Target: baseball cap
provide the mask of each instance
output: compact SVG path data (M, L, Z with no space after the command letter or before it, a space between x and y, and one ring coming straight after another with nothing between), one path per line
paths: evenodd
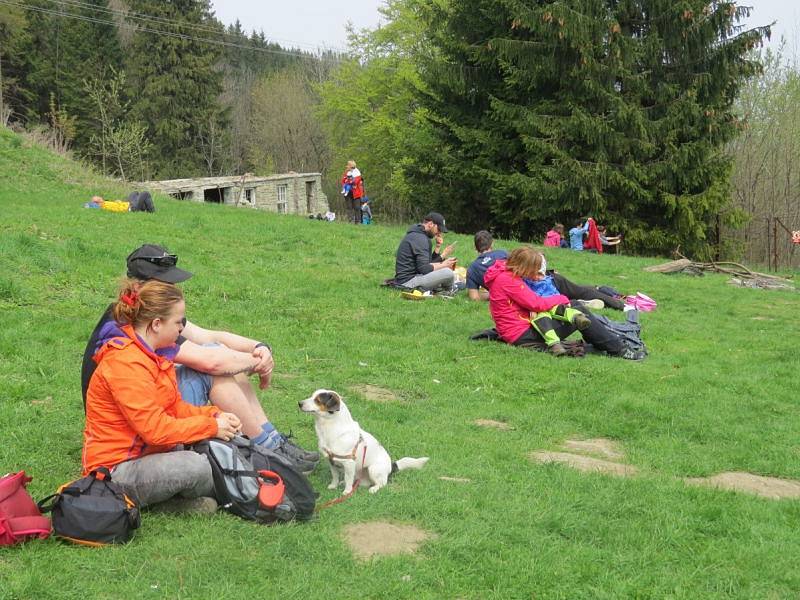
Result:
M440 213L436 212L430 212L425 216L423 220L432 222L436 224L439 228L440 232L447 233L448 231L445 224L445 219Z
M176 284L191 278L192 273L176 267L178 257L174 254L170 254L167 249L161 246L152 244L145 244L132 252L126 259L128 277L144 280L154 279L163 282Z

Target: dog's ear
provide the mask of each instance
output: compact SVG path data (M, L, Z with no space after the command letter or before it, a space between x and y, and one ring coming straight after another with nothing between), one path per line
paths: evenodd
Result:
M340 410L340 406L341 398L335 392L325 391L318 394L316 400L318 405L324 410L332 414Z

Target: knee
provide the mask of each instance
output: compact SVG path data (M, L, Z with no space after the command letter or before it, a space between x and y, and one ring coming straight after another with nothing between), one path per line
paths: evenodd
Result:
M191 481L212 481L212 470L207 458L203 455L192 451L179 451L183 470L187 479Z

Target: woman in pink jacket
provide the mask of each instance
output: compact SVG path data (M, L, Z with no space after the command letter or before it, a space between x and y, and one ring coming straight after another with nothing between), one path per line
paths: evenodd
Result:
M556 223L554 227L547 232L543 244L546 247L568 247L568 244L561 242L564 235L564 226L560 223Z
M507 343L518 346L530 346L545 347L545 340L532 326L530 320L531 314L546 311L559 304L568 304L569 300L566 296L560 295L542 297L533 292L524 282L523 278L532 278L537 272L536 259L537 251L529 246L523 246L512 251L506 261L498 260L489 268L484 277L485 285L489 291L490 311L500 338ZM584 339L597 349L605 351L611 355L631 360L642 360L646 353L628 348L620 337L594 318L589 311L578 307L592 323L580 332ZM573 324L558 322L555 329L559 339L564 339L577 330Z

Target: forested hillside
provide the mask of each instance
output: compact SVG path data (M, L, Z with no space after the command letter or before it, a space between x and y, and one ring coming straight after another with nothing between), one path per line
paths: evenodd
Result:
M270 159L247 149L255 144L249 123L255 118L251 95L257 83L290 67L315 72L308 64L324 59L268 41L262 33L248 33L240 23L226 27L214 18L209 0L95 0L77 1L28 0L0 5L0 36L4 122L10 119L31 128L44 125L62 148L71 147L78 155L101 166L108 174L140 179L219 175L271 168Z
M760 46L770 33L768 24L748 29L742 25L750 9L736 1L689 0L679 4L660 0L626 3L586 0L540 3L493 0L388 0L382 9L385 24L374 30L352 31L347 53L286 48L239 22L226 26L215 17L210 0L0 0L0 122L24 129L54 149L70 152L107 174L128 180L320 171L333 210L343 212L338 182L346 160L358 161L377 220L405 222L434 208L444 212L452 226L467 233L485 227L507 237L537 241L557 221L569 227L589 214L624 238L625 252L667 255L677 248L697 259L724 258L797 265L789 230L799 229L800 145L795 143L798 67L784 54L766 56Z

